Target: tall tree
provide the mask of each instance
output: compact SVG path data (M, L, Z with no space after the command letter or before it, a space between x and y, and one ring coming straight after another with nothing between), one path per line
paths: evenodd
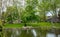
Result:
M15 20L19 18L19 14L17 9L16 6L10 6L12 7L7 7L6 16L7 21L8 21L12 23L13 23L13 20Z
M22 19L26 25L27 22L37 20L37 16L35 14L36 10L35 12L35 8L37 5L38 1L36 0L26 0L26 6L24 10L21 15L21 19Z
M60 4L59 0L52 0L54 1L51 0L50 8L53 12L55 17L56 16L57 18L57 9L60 8Z
M39 2L38 8L40 11L41 14L42 12L41 16L43 13L43 17L42 15L44 22L46 19L46 12L49 11L49 7L50 9L49 4L51 3L45 0L41 0L43 1L40 3Z

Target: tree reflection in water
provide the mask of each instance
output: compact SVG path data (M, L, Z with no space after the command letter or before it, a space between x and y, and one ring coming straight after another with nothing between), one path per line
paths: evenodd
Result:
M44 30L38 29L5 29L4 32L4 37L56 37L56 34L54 33L50 33ZM60 37L60 35L57 36Z

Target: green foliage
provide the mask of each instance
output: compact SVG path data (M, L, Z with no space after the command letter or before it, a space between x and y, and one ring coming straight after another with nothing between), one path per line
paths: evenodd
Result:
M22 15L21 19L25 22L36 20L38 20L38 16L35 15L35 13L34 9L31 5L27 5L29 6L26 6L25 10L22 14L21 17Z
M33 5L35 8L38 4L38 0L26 0L28 6L29 5Z
M50 2L46 1L42 1L40 4L39 2L38 9L40 13L40 18L45 21L46 19L46 15L47 11L51 10L50 9L50 4L49 6Z
M26 22L27 22L30 21L28 22L33 21L38 21L39 20L39 16L38 16L34 14L38 11L35 10L35 8L38 4L38 0L26 0L27 6L26 4L25 11L24 9L21 15L21 19Z
M19 7L21 9L17 9L17 6L15 6L7 7L7 10L5 15L6 15L7 22L8 21L12 20L11 21L18 19L20 17L21 19L22 20L26 22L31 21L38 21L39 20L40 22L40 19L43 20L47 19L46 18L46 13L50 11L52 11L56 14L54 11L56 11L56 7L57 9L59 4L60 4L59 0L52 0L54 1L50 0L44 0L40 1L36 0L25 0L26 2L25 8ZM37 12L40 12L40 15L39 16L34 14ZM40 3L39 4L39 2L40 2ZM17 4L16 3L16 5L17 5ZM36 8L37 8L37 9L36 10ZM18 13L18 11L19 11L19 12ZM19 15L20 13L20 16Z
M10 6L12 7L7 7L6 16L7 21L12 21L18 19L19 16L18 11L16 6Z

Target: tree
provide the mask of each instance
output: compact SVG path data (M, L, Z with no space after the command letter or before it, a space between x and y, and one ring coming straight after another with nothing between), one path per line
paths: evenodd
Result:
M59 16L58 18L60 21L60 9L58 15Z
M26 0L27 4L21 15L21 18L23 21L24 24L26 24L27 22L30 22L30 21L35 21L35 20L38 20L38 16L35 15L35 12L37 12L35 11L35 8L37 4L35 3L37 0L36 1L35 0L33 1L33 0ZM35 1L35 2L34 1ZM33 5L32 5L33 4Z
M51 3L45 0L41 0L43 1L40 3L39 3L38 7L40 14L40 16L45 22L46 18L46 12L49 11L50 5L49 4Z
M54 1L51 0L50 3L51 1L50 8L53 12L55 17L57 17L57 8L60 8L60 1L59 3L60 0L52 0Z
M12 7L7 7L6 16L7 22L12 23L13 23L13 21L19 18L19 14L16 6L10 6Z

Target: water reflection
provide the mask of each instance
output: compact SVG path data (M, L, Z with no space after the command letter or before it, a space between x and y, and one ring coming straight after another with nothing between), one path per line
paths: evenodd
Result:
M56 33L53 33L45 30L41 30L40 28L38 29L4 29L3 34L4 32L3 36L6 37L60 37L60 34L56 35Z
M60 37L60 34L57 36Z
M33 29L31 30L34 36L35 37L37 37L37 33L36 33L35 29Z
M55 37L55 34L53 33L47 33L46 37Z
M19 37L21 33L21 31L20 31L16 29L17 30L13 30L11 36L12 37Z

